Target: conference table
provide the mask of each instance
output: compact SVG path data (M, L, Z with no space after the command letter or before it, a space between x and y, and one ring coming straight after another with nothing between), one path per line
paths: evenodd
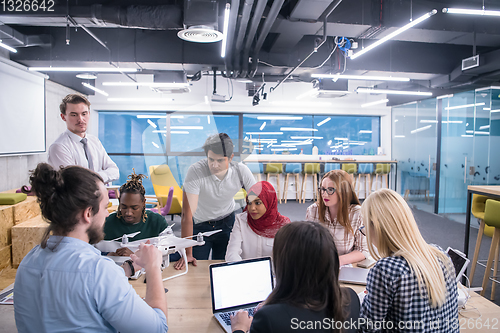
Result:
M202 332L219 333L225 332L212 315L211 296L209 277L209 265L220 261L211 261L199 260L197 267L190 265L187 274L164 282L164 286L169 290L167 294L168 310L168 320L169 332L176 333ZM498 332L500 328L500 307L475 293L471 292L472 296L467 303L466 311L459 315L459 325L462 332ZM131 280L130 282L139 295L144 297L146 292L146 286L143 275L137 280ZM163 278L179 273L171 265L163 271ZM365 286L347 285L359 293L364 290Z
M464 247L464 253L467 257L469 252L470 225L471 217L471 213L472 195L475 194L482 195L490 197L494 199L500 200L500 186L485 186L469 185L467 189L467 195L466 218L465 232Z

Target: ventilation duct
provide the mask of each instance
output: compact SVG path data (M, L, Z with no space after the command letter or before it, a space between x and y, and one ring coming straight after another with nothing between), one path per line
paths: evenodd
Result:
M217 42L223 39L223 34L218 31L218 2L210 0L185 0L184 17L184 27L185 29L178 32L178 37L187 41L201 43L208 43Z
M151 86L153 91L160 93L186 93L190 92L189 83L188 84L186 73L183 71L170 71L154 74L154 83L158 85Z

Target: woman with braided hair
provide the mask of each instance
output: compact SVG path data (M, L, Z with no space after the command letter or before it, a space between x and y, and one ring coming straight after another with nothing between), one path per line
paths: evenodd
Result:
M119 206L117 212L111 214L106 218L106 222L104 228L105 240L110 240L115 239L124 235L140 231L135 237L129 238L129 242L157 236L167 227L166 220L162 215L146 210L145 188L142 184L142 179L147 177L142 174L136 174L134 169L133 173L128 176L129 180L120 187ZM130 249L124 247L108 254L109 255L128 256L133 253Z

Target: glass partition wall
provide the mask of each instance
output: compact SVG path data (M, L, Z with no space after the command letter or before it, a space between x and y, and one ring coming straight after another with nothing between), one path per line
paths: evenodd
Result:
M500 185L500 158L496 148L500 140L500 88L490 87L413 103L392 108L393 132L393 159L398 160L398 169L402 178L400 192L410 202L420 209L446 215L451 218L465 223L467 185ZM439 176L436 183L436 173L439 169ZM440 189L436 194L436 184ZM437 205L432 201L437 200Z

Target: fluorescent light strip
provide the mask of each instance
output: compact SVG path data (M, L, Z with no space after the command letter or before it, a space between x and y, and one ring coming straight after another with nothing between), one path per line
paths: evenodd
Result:
M329 117L325 119L317 124L317 127L319 127L326 123L327 122L331 120L331 118Z
M170 126L170 129L178 130L189 129L199 130L203 130L205 128L202 126Z
M314 131L312 132L318 131L318 129L304 128L287 127L282 127L281 126L280 131Z
M445 107L445 110L452 110L471 107L477 106L481 106L486 104L483 102L482 103L470 104L456 106L450 107Z
M437 13L437 9L433 9L432 11L427 13L413 21L400 28L388 35L384 37L372 44L358 52L353 54L350 58L355 59L360 56L391 39L395 37L405 31L424 21Z
M366 103L361 105L362 108L376 105L381 104L387 103L390 100L386 99L381 99L383 100L380 100L372 102Z
M321 89L323 90L318 90L318 94L348 94L352 93L350 91L334 90L327 90Z
M149 119L147 121L152 127L156 129L157 127L157 125Z
M436 120L420 120L420 123L438 123L438 121Z
M304 117L296 116L258 116L257 119L260 120L302 120L303 118Z
M209 101L208 96L204 96L205 104L209 105Z
M110 95L106 92L91 85L87 83L83 82L82 81L82 85L100 94L105 96L109 96Z
M136 87L143 86L147 87L170 88L168 87L176 88L180 88L189 87L189 83L185 82L176 82L178 83L172 82L173 83L165 82L135 82L131 81L133 82L103 82L102 85L105 86L120 86L122 87L127 86Z
M492 16L500 16L500 11L490 10L486 10L482 9L478 10L472 9L452 8L443 8L442 11L443 13L458 14L471 15Z
M491 132L476 131L470 130L466 130L466 133L471 134L489 135L490 133Z
M173 102L173 99L167 98L108 98L107 101L110 102L134 102L151 103Z
M485 126L480 126L479 128L480 130L489 129L490 127L490 125L483 125Z
M396 138L405 138L405 135L397 135L393 136Z
M154 142L152 142L153 146L157 147L155 148L160 148L159 145Z
M207 115L207 123L210 124L211 123L211 119L209 115Z
M432 92L426 92L408 91L396 90L382 89L362 88L357 88L356 92L361 93L377 93L381 94L383 93L390 94L405 95L426 96L432 96Z
M500 112L500 109L495 109L497 110L491 110L490 113L493 113Z
M247 132L244 134L249 135L283 135L283 132Z
M169 133L174 134L188 134L191 132L187 131L172 131Z
M266 125L266 122L263 122L259 129L260 129L261 132L265 127Z
M296 148L288 148L290 149L284 148L274 148L276 149L271 149L271 151L295 151L298 149Z
M319 137L305 136L292 136L289 138L294 139L314 139L312 140L317 139L323 139L323 137Z
M453 94L449 94L445 95L443 95L436 97L436 99L440 100L438 99L450 98L454 96Z
M348 138L336 137L335 136L334 140L339 140L346 141L350 140Z
M319 106L317 107L324 106L322 107L330 106L333 104L329 102L304 102L284 101L272 101L274 102L270 102L270 104L280 106L285 106L296 107L307 106L311 107L314 106Z
M168 116L164 115L166 116L160 115L139 115L135 116L139 119L152 118L165 118Z
M165 130L154 130L151 132L156 133L167 133L167 131Z
M314 78L330 78L336 81L339 79L365 80L370 81L389 81L406 82L410 81L410 78L400 77L383 76L353 75L348 75L328 74L312 74L311 77Z
M31 71L54 72L115 72L119 73L124 72L136 72L139 70L136 68L126 68L104 67L29 67L28 69Z
M223 27L223 36L221 50L221 57L224 58L226 53L227 36L228 32L228 28L230 12L230 3L226 3L225 10L224 20Z
M461 124L464 122L462 121L442 121L442 123L446 124L450 123L448 124Z
M359 134L370 134L373 132L370 130L361 130L360 129Z
M465 134L461 135L461 137L475 137L472 135L468 135Z
M418 128L416 129L411 131L412 134L414 134L428 129L432 127L432 125L429 125L424 127Z
M492 108L483 108L483 110L488 111L492 110L490 109Z
M3 43L1 39L0 40L0 47L4 48L14 53L17 53L17 50L14 48Z

